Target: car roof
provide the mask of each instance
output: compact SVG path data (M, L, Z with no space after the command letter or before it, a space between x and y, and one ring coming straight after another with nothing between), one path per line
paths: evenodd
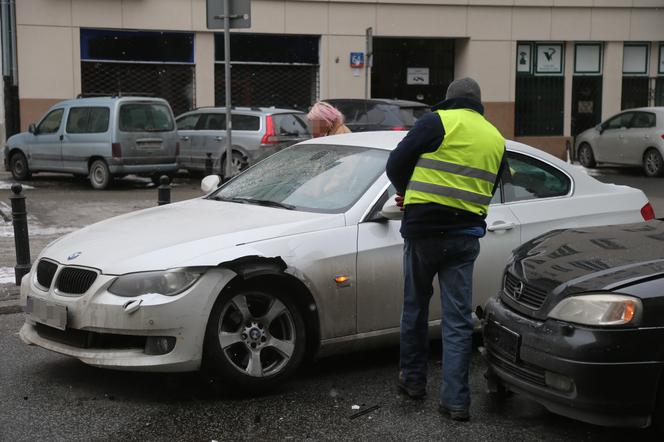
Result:
M400 107L431 107L424 103L413 101L397 99L393 99L373 98L369 99L349 98L334 98L332 99L323 100L332 104L335 102L365 103L382 104L387 104L396 105Z
M231 107L231 113L238 111L249 114L257 115L272 114L282 114L289 113L304 114L303 111L295 109L271 107ZM226 107L217 107L211 106L209 107L200 107L176 116L179 118L184 115L187 115L193 113L205 113L226 112Z
M82 105L86 106L97 105L107 105L116 102L146 102L144 101L167 103L165 99L156 97L140 96L121 97L109 96L99 96L97 97L87 97L61 101L53 105L56 106L78 106Z

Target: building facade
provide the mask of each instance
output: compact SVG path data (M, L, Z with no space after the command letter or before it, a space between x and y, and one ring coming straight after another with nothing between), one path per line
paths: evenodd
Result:
M568 138L626 107L664 104L664 0L252 0L251 28L234 31L231 38L232 95L234 105L278 105L305 109L316 99L352 97L405 98L433 104L441 99L448 84L454 78L471 75L481 84L487 117L509 138L520 140L563 157ZM177 114L194 107L224 104L223 34L206 29L206 0L20 0L16 2L18 89L21 128L25 129L53 103L82 94L147 93L167 97ZM370 71L361 65L367 48L367 28L372 28L373 65Z

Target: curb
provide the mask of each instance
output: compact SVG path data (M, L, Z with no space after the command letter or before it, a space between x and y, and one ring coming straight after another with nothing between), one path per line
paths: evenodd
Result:
M19 303L19 299L13 299L6 301L0 301L0 315L9 314L21 313L24 311L22 306Z

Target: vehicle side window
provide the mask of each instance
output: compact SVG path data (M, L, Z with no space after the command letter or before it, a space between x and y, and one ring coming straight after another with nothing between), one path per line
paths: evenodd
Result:
M627 112L614 117L607 122L604 129L619 129L623 127L628 128L630 127L630 123L634 115L634 112Z
M59 130L62 118L64 111L63 109L56 109L47 114L44 118L39 124L37 128L37 134L46 134L55 133Z
M646 128L655 127L655 114L646 112L637 112L632 123L632 128Z
M223 114L214 114L211 113L203 115L196 127L197 130L226 130L226 116Z
M571 181L569 177L558 169L532 157L512 152L508 152L507 163L509 167L509 177L503 176L503 191L505 202L511 202L529 200L533 199L554 197L567 195L571 188Z
M346 103L343 102L339 103L334 103L334 105L343 115L346 123L355 123L357 119L358 107L350 103Z
M194 130L198 121L200 117L200 114L191 114L180 118L176 120L177 130Z
M69 110L66 127L66 132L72 134L81 133L102 133L108 130L110 112L108 108L102 107L74 107Z
M232 115L232 130L258 131L260 127L259 117L250 115Z

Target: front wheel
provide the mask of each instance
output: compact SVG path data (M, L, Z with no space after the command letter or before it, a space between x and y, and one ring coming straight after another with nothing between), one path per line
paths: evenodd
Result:
M656 177L661 176L664 169L664 162L662 156L658 150L651 148L644 153L643 163L643 167L645 175L649 177Z
M231 158L231 177L227 177L229 178L234 177L249 166L249 160L246 156L241 153L237 151L233 151ZM224 176L226 172L225 156L224 154L221 159L222 162L221 165Z
M578 156L578 160L582 166L588 168L592 168L596 166L596 163L592 149L589 144L584 143L579 147Z
M254 289L248 289L223 294L216 302L207 325L205 341L205 359L212 376L217 378L225 385L233 389L254 393L263 392L277 386L294 373L303 360L306 337L304 320L296 304L285 294Z
M103 190L108 188L111 184L112 178L110 171L106 163L102 160L96 160L90 165L89 176L90 182L92 187L97 190Z
M19 181L29 179L31 176L31 171L29 170L27 160L24 154L20 152L12 154L9 161L10 168L13 178Z

